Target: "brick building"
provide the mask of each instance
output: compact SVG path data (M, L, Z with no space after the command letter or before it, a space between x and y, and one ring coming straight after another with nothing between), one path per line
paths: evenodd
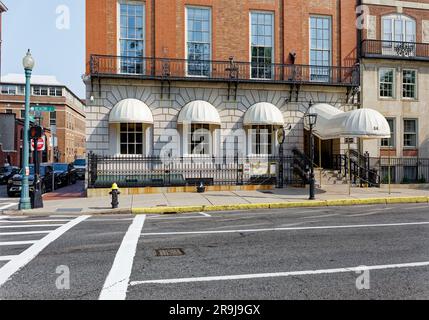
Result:
M55 107L55 112L51 113L47 112L41 112L41 125L51 131L55 135L51 142L54 147L53 153L47 157L47 161L71 162L77 157L85 157L85 111L83 102L71 91L65 86L57 81L55 77L51 76L43 76L33 75L31 81L31 106L36 105L49 105ZM15 114L17 119L23 119L24 114L25 102L24 98L25 80L23 75L10 74L2 77L0 85L1 89L0 94L0 113L11 113Z
M365 27L361 33L362 43L361 76L362 82L362 106L373 108L381 112L388 120L392 134L391 138L378 141L364 142L362 147L376 157L389 157L394 158L390 167L391 176L393 181L398 182L416 181L422 179L429 179L428 172L418 165L421 158L429 158L429 111L427 103L429 96L428 86L429 80L429 1L384 1L381 6L380 1L368 0L362 0L367 15ZM383 176L387 176L388 166L386 161L382 167Z
M86 5L86 73L85 80L87 91L87 148L96 154L122 157L128 155L189 157L196 154L217 157L233 152L240 157L278 156L280 148L278 133L282 128L286 128L286 137L282 147L285 155L291 155L293 150L308 151L308 142L304 117L312 103L317 105L316 111L328 104L331 117L340 112L348 115L359 106L359 76L356 19L356 1L325 0L315 1L287 0L186 0L141 1L87 0ZM333 159L334 154L344 153L348 145L358 150L358 139L347 139L339 133L315 144L323 159ZM241 137L245 146L237 152L236 144ZM230 137L237 138L231 144ZM322 129L319 136L323 139Z

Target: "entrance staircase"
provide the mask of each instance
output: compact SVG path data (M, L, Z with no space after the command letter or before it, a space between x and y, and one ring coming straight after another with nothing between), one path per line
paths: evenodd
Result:
M347 179L340 171L336 170L329 170L321 168L315 168L315 173L316 185L319 187L326 185L347 185L348 183Z

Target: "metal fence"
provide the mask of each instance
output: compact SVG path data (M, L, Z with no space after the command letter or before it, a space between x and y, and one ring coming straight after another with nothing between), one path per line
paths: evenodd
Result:
M424 43L408 42L398 41L376 40L363 40L362 43L362 53L363 57L372 58L397 58L414 60L418 60L429 61L429 44Z
M378 171L381 178L381 182L385 184L388 183L389 171L390 169L390 177L391 183L401 184L414 183L429 183L429 158L398 158L380 157L378 158L370 158L370 167Z
M294 168L293 157L283 157L282 159L273 157L233 158L196 157L182 158L165 158L134 156L103 156L89 153L88 158L88 188L106 188L111 187L112 183L117 183L119 187L166 187L197 186L202 182L206 185L277 185L281 184L302 185L303 181L295 172ZM283 169L283 181L279 181L278 177L280 169Z
M100 55L92 55L90 59L90 71L92 76L108 76L131 77L145 79L178 80L201 80L259 82L286 83L316 83L334 85L354 86L359 85L359 67L322 66L312 65L278 64L273 64L250 62L241 62L230 59L229 61L193 60L160 58L116 56Z

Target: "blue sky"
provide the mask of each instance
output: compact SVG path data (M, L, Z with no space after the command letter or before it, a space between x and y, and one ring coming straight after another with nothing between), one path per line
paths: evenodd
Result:
M55 75L59 81L67 86L83 99L85 90L81 77L85 70L85 0L1 0L8 7L8 11L3 15L3 41L2 74L13 73L23 73L22 59L29 47L37 63L32 73L40 75ZM65 5L70 11L70 24L64 19L66 11L62 10L59 14L55 12L60 5Z

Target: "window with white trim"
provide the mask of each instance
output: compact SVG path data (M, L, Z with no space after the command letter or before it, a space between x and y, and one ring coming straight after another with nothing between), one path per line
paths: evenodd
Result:
M394 80L395 70L392 68L381 68L379 71L379 96L383 98L394 98Z
M191 124L191 129L188 133L188 154L195 155L211 155L211 133L209 124Z
M125 155L143 155L143 124L139 123L120 123L120 154Z
M417 146L417 119L404 119L404 147L412 148L416 148Z
M312 16L310 19L310 65L318 67L311 67L311 80L316 81L329 81L329 73L331 64L332 46L332 25L331 18L327 16Z
M120 3L120 37L119 41L121 60L120 67L121 73L132 74L141 74L144 72L143 55L144 57L145 44L144 29L145 9L144 4L132 3Z
M269 155L273 154L274 129L272 125L253 125L251 131L252 129L252 154L257 155Z
M49 94L49 92L48 87L40 86L34 86L33 89L33 95L38 96L48 96Z
M414 99L418 98L417 97L417 71L415 70L403 70L402 83L402 94L403 98Z
M17 86L15 85L2 85L1 88L1 94L6 95L16 95L17 93Z
M251 63L252 67L251 74L252 78L259 79L272 79L272 66L274 58L274 14L267 12L251 12Z
M391 136L390 138L383 138L381 141L381 146L384 147L395 147L395 133L396 135L395 119L393 118L386 118L390 128Z
M416 33L416 24L415 20L407 16L399 14L395 14L382 17L382 30L383 50L383 54L396 55L406 55L410 56L414 55L415 51Z
M187 41L186 45L188 63L187 70L187 74L191 76L209 76L210 72L211 48L211 8L193 7L186 7Z

